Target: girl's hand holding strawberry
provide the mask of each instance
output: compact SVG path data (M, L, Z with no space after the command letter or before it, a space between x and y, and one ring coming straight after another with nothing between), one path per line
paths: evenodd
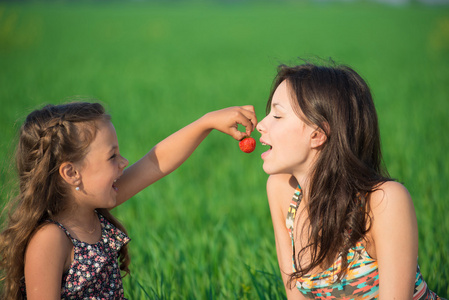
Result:
M209 129L215 129L231 136L235 139L239 141L246 137L251 135L257 124L257 119L255 113L254 107L251 105L247 105L245 106L241 106L231 107L208 113L203 118L206 122L210 122ZM242 132L237 129L239 124L244 126L246 130Z

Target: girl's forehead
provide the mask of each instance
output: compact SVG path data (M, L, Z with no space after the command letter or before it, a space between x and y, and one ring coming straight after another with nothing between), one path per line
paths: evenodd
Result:
M100 132L115 132L115 128L110 120L100 120L96 121L96 129L97 133Z
M96 146L108 143L108 144L112 142L115 143L117 138L115 129L113 125L110 121L97 121L96 128L95 136L91 144L92 146L92 144Z

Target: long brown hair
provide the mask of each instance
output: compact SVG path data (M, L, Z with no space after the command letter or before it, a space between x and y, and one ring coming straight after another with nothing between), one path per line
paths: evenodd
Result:
M290 281L309 273L315 267L330 267L337 257L341 255L342 266L337 278L339 281L347 270L349 264L346 258L349 250L359 241L365 238L369 223L369 195L383 182L391 180L383 164L377 115L370 90L366 82L349 66L337 66L332 62L326 66L309 63L292 67L284 65L279 66L267 106L267 112L269 111L273 94L280 83L286 80L293 96L292 108L299 109L297 113L307 123L318 127L325 133L327 138L312 169L310 176L310 185L307 194L309 198L306 207L308 214L308 227L301 229L309 234L308 244L294 255L296 270L290 277ZM312 255L310 264L299 263L307 251Z
M20 282L24 275L24 257L26 248L31 237L35 230L47 220L61 212L66 206L68 188L59 174L59 166L64 162L77 162L84 158L90 144L96 136L96 121L103 120L110 120L110 116L106 114L102 105L98 103L73 102L68 104L54 105L48 105L29 114L20 129L18 146L16 152L16 166L19 179L19 191L17 196L11 200L7 227L0 233L0 261L1 279L3 283L2 296L6 299L21 299ZM127 245L120 249L120 269L128 273L129 258ZM98 209L99 212L119 229L126 232L123 226L110 213L107 209Z

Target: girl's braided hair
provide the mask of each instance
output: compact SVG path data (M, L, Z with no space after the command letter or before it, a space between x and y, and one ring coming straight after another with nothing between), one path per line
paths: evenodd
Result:
M18 146L16 152L16 166L19 179L19 193L10 203L7 227L0 233L0 261L1 281L3 281L2 295L4 299L21 299L20 284L24 274L24 256L27 245L34 231L45 223L43 221L50 219L67 207L67 200L68 188L59 173L59 167L64 162L77 162L82 160L87 153L89 146L96 136L96 121L110 120L110 116L106 114L103 106L99 103L74 102L60 105L48 105L29 114L20 129ZM120 249L120 269L128 273L129 258L127 245ZM126 233L124 227L110 213L107 209L97 209L101 214L115 226Z

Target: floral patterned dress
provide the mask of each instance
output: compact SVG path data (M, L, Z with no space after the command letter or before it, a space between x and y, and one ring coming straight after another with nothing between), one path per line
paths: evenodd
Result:
M61 224L55 221L51 221L60 227L71 240L74 246L74 259L69 269L64 274L62 280L61 295L61 299L125 299L118 261L119 251L121 247L129 242L130 238L124 233L118 229L101 215L97 213L101 224L102 232L100 240L95 244L88 244L72 237L66 228ZM26 299L25 285L23 280L22 290L23 298Z

